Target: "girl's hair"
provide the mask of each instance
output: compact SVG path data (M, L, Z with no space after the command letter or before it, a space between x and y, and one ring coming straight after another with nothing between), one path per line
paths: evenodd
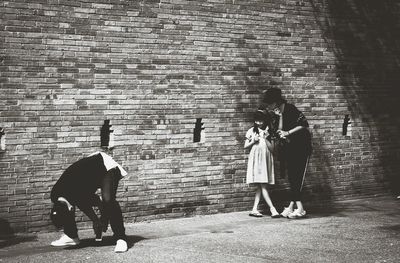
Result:
M262 109L258 109L255 113L254 111L254 121L264 121L264 122L268 121L269 117L269 115L266 111Z
M262 128L265 129L266 126L268 126L271 120L270 121L270 116L265 110L259 109L255 112L254 113L254 122L257 121L262 121L264 124ZM258 125L256 124L254 124L253 131L258 134Z

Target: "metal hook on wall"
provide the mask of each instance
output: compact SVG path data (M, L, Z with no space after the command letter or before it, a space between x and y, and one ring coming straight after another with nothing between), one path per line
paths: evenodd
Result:
M2 127L0 127L0 151L5 151L6 149L5 133L5 129Z

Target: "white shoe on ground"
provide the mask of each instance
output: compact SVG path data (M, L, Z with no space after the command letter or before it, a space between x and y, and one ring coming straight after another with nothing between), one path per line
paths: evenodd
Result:
M279 218L280 216L280 215L275 208L276 207L271 207L270 210L272 219L273 218Z
M127 242L124 240L121 239L117 240L117 243L115 247L114 252L118 253L125 252L128 250Z
M294 212L289 214L288 217L290 219L297 219L302 218L306 216L306 211L304 210L301 211L300 209L296 209Z
M283 217L287 218L289 215L289 214L293 213L293 210L291 209L288 208L290 207L285 207L283 211L280 215Z
M79 238L71 238L68 236L64 234L57 240L52 242L51 245L52 246L58 247L63 246L75 246L79 244L80 242Z

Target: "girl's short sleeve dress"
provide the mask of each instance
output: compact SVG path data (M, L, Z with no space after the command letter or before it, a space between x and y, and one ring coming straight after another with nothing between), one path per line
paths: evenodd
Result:
M266 131L259 129L259 133L260 137L259 143L253 145L250 151L248 158L248 162L246 180L246 184L258 183L262 183L275 184L274 163L272 154L267 147L266 142L266 137L268 134ZM247 131L246 136L246 140L250 140L257 134L253 131L253 127Z

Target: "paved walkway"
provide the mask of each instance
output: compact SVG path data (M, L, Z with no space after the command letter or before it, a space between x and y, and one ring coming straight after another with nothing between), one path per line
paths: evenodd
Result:
M368 199L336 203L335 209L324 210L312 208L308 217L300 220L274 219L267 217L257 218L249 217L247 212L228 213L187 218L126 225L130 248L127 253L117 254L113 252L114 245L111 239L111 230L107 232L102 244L95 246L92 232L88 230L80 231L81 245L76 248L54 248L49 246L50 242L58 237L59 233L43 233L33 236L18 236L9 240L0 240L0 262L105 262L109 263L114 262L182 262L186 263L209 262L314 262L400 262L400 201L392 197L377 197Z

